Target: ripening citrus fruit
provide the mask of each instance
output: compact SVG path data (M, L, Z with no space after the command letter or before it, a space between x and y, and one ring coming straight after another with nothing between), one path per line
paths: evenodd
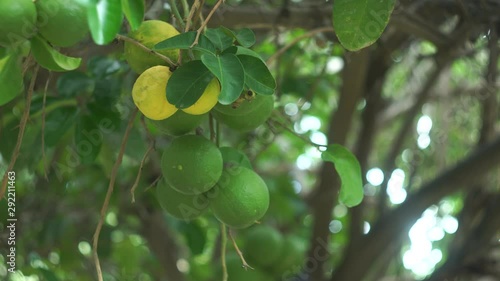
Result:
M36 7L32 0L20 0L12 1L2 0L0 3L0 46L9 47L14 47L23 42L34 35L35 31L35 26L37 15Z
M207 115L194 115L188 114L182 111L183 110L179 110L169 118L162 120L148 120L160 133L175 136L179 136L184 135L192 131L199 126L202 121Z
M219 181L215 187L206 194L210 201L210 206L218 220L233 228L244 228L253 224L264 216L269 206L269 192L265 183L261 177L252 170L241 166L233 166L225 169Z
M153 120L163 120L173 115L177 111L176 107L167 101L165 91L168 80L172 74L167 66L156 66L151 68L150 68L142 73L135 82L132 90L132 94L134 102L140 111L147 117Z
M129 33L130 37L138 41L149 48L153 48L156 44L169 38L179 34L179 32L171 25L165 22L158 20L149 20L143 22L138 29ZM167 62L155 55L144 50L129 42L125 42L124 47L124 54L126 59L132 70L133 70L137 73L141 73L151 67L158 65L167 65ZM177 61L179 54L179 50L161 50L157 52L170 58L173 62Z
M209 190L215 185L221 176L223 167L223 162L221 153L215 145L204 137L195 135L186 135L174 139L170 145L164 150L161 161L162 174L165 178L166 182L179 192L186 194L200 194Z
M306 250L306 245L303 239L296 236L291 235L285 237L282 241L282 245L281 250L275 264L272 267L272 271L275 276L284 276L282 275L290 276L299 273L304 262Z
M187 113L194 115L198 115L206 113L212 109L217 103L220 92L220 86L218 80L214 78L208 85L200 98L192 105L182 110Z
M280 232L269 226L265 225L258 225L251 228L248 232L246 236L245 252L246 256L251 261L256 265L263 267L271 266L272 264L276 262L279 257L280 253L282 249L282 240L283 238Z
M39 33L53 45L61 47L66 47L74 45L86 37L88 32L87 15L86 7L79 0L37 0L35 3L38 11L37 26Z
M232 253L227 255L226 260L226 264L228 276L228 281L272 281L274 280L270 275L263 271L257 268L253 269L247 269L243 268L241 260L238 255ZM222 276L222 272L217 275ZM220 278L216 280L221 280Z
M214 117L219 121L232 129L245 132L246 131L250 131L256 128L265 122L270 116L274 107L274 100L273 96L269 96L257 95L253 101L244 101L238 108L232 108L231 105L217 105L212 112Z
M203 194L193 195L188 195L180 193L172 188L162 180L156 187L156 196L160 204L165 211L171 215L179 219L186 220L190 220L195 218L199 216L204 213L207 209L209 205L208 199Z

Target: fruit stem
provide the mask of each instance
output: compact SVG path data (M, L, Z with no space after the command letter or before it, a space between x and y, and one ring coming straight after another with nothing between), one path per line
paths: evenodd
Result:
M299 138L305 142L311 145L316 147L318 150L322 151L328 146L326 145L318 144L299 134L298 134L293 130L289 128L284 124L276 120L268 120L267 123L270 126L278 125L283 128L287 131L291 133L293 135Z
M227 231L229 232L230 239L231 239L235 249L242 262L242 267L246 270L250 269L254 270L246 261L242 253L237 245L237 244L232 234L231 230Z
M199 36L200 38L201 33L204 29L215 12L219 7L221 4L225 2L225 0L218 0L218 1L214 6L210 12L207 16L203 23L201 24L200 28L198 28L196 37L194 41L190 47L191 48L198 44Z
M116 37L116 39L128 42L144 50L145 51L155 55L165 61L171 66L176 66L176 64L169 58L149 48L137 41L129 37L123 35L117 34Z
M185 24L177 6L177 4L175 0L169 0L170 7L172 8L172 11L180 26L183 31L185 27Z
M223 274L222 281L226 281L228 280L228 276L226 262L226 250L227 238L227 234L226 225L223 223L221 223L221 258L222 268Z

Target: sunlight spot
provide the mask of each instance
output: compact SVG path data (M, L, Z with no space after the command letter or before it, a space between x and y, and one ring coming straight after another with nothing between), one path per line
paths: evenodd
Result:
M365 234L369 233L369 232L371 228L371 224L370 226L369 222L365 221L363 226L364 228L363 233Z
M89 243L85 241L81 241L78 245L78 248L81 254L85 256L90 256L91 251L91 247Z
M431 140L428 134L420 134L417 140L418 146L421 149L426 149L430 144Z
M438 226L433 226L427 233L427 238L431 241L439 241L443 239L445 235L445 233L442 227Z
M310 168L311 168L312 164L312 159L309 157L303 154L301 155L299 155L296 161L296 166L301 170L306 170Z
M429 134L433 124L432 120L428 115L424 115L420 117L417 124L417 133L420 134Z
M374 186L378 186L382 183L384 179L384 175L383 171L379 168L371 168L366 174L366 178L369 183Z
M50 252L48 256L49 261L53 264L59 264L60 260L60 257L58 253L54 252Z
M321 123L320 119L314 116L311 116L305 115L300 122L300 126L303 131L310 131L308 130L316 131L320 129L321 127Z
M449 215L445 215L441 220L441 225L446 233L452 234L456 232L458 230L459 224L458 220L454 217Z
M295 193L298 194L300 193L302 189L302 185L299 181L295 180L293 180L292 183L293 188Z
M407 194L406 190L403 187L404 182L405 178L405 174L403 170L399 169L395 169L392 173L387 186L387 193L392 204L400 204L404 202L406 200Z
M332 220L329 225L329 229L331 233L337 233L341 231L342 229L342 224L341 222L337 220Z
M340 204L336 206L335 207L333 211L335 217L341 218L347 215L347 207L346 207L343 205Z
M116 214L113 212L111 212L106 215L106 219L105 220L108 225L113 226L117 226L118 224L118 222Z
M185 273L189 271L189 263L184 259L179 259L178 261L177 259L176 265L179 271L183 273Z
M292 116L296 115L298 112L298 108L296 104L294 103L289 103L284 106L284 110L287 115Z
M311 134L313 135L310 136L310 140L316 144L323 145L327 145L328 142L327 139L326 135L323 133L318 131Z
M335 74L342 70L344 66L344 62L342 58L340 57L332 57L328 60L327 65L326 72L329 74Z
M310 104L312 103L307 101L305 102L304 103L301 108L301 110L306 110L310 109L312 104Z

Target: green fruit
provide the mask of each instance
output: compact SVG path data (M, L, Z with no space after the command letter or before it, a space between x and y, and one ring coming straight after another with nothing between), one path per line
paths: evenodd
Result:
M37 22L37 26L40 34L54 46L64 47L68 47L73 45L84 39L87 36L89 28L87 22L87 13L86 8L79 0L36 0L36 5L38 13Z
M203 194L193 195L188 195L180 193L175 190L163 181L161 181L156 188L156 195L159 202L162 207L166 212L175 217L179 219L186 220L190 220L198 217L204 213L207 209L209 205L209 201Z
M246 269L242 266L242 262L240 258L236 254L232 253L227 255L226 260L226 264L228 276L228 281L273 281L274 279L265 272L257 268L253 269ZM221 272L219 275L222 276ZM216 280L221 280L220 278Z
M253 224L264 216L269 206L269 192L265 183L261 177L252 170L241 166L234 166L225 169L217 185L209 192L206 193L210 200L210 206L213 211L216 218L225 224L233 228L244 228Z
M32 0L0 0L0 46L14 48L35 34L37 13L36 7Z
M216 106L212 112L214 117L220 122L232 129L245 132L253 130L263 124L270 116L274 107L274 100L273 96L267 96L257 95L255 99L251 102L244 102L240 107L233 109L230 105L224 106Z
M218 148L211 142L204 137L193 135L187 135L176 138L172 142L163 152L161 163L162 172L166 182L179 192L186 194L200 194L209 190L215 185L221 176L223 167L223 163L222 156Z
M138 29L129 33L129 37L130 37L138 41L145 46L152 49L156 44L169 38L178 35L179 33L173 26L165 22L157 20L149 20L143 22ZM124 56L131 68L133 70L137 73L142 73L147 69L157 65L168 65L165 61L154 54L148 52L129 42L125 42L124 47ZM179 52L178 48L173 50L160 50L159 53L168 57L175 63L179 56Z
M147 119L150 123L154 125L161 133L174 136L179 136L184 135L194 130L202 121L205 118L206 114L202 115L194 115L188 114L181 110L179 110L170 117L166 119L160 120L153 120Z
M299 273L304 262L306 250L306 244L304 240L298 237L292 235L290 236L286 236L283 240L281 250L278 258L276 263L272 267L272 271L275 276L290 276Z
M265 225L259 225L251 228L246 236L245 253L246 257L255 264L261 267L268 267L277 262L282 250L282 242L283 238L280 232L269 226Z

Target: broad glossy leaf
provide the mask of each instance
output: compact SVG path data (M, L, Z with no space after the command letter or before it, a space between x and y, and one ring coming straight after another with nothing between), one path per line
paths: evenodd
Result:
M123 19L122 5L120 0L98 0L92 3L89 3L87 10L87 16L91 35L95 43L99 45L104 45L110 43L115 37L120 30Z
M124 65L121 61L109 57L97 56L89 59L87 63L87 67L91 74L94 74L90 76L103 77L108 76L114 74L123 69Z
M13 54L0 59L0 106L5 104L9 102L22 92L23 88L23 80L21 67L21 63L18 56Z
M98 124L94 121L93 112L89 114L80 115L76 123L75 130L74 140L76 148L76 151L81 162L85 164L93 163L100 151L102 145L103 135L103 131L99 129Z
M48 113L46 117L44 137L45 137L45 144L49 147L56 145L58 141L67 131L74 123L77 116L78 111L76 107L70 106L72 107L60 107Z
M155 50L174 49L191 49L191 47L191 46L195 40L197 32L195 31L189 31L191 32L182 33L167 39L156 44L153 49ZM206 36L202 34L199 38L198 43L192 48L194 50L201 51L206 53L215 54L217 51L214 45Z
M220 151L222 155L224 164L230 164L237 165L251 169L253 169L253 168L250 161L246 155L241 151L232 147L220 147Z
M218 99L221 104L230 104L238 98L243 90L245 82L245 75L243 67L238 58L233 54L225 54L218 56L204 54L201 58L203 63L219 80L221 87L221 92Z
M38 36L31 38L31 49L34 57L37 62L43 67L49 70L61 72L73 70L79 67L81 62L81 58L68 57L60 53L49 45L45 40Z
M145 5L144 4L144 0L121 0L122 5L122 9L130 25L132 30L136 30L139 27L143 20L144 16Z
M218 27L221 29L227 34L235 39L241 46L246 47L250 47L255 44L256 40L255 35L251 29L245 28L234 31L231 30L227 28L220 26L222 27Z
M386 27L395 4L395 0L335 0L333 4L333 25L337 36L342 45L347 49L353 51L359 50L372 44L379 38Z
M204 34L213 44L219 51L222 51L231 46L233 42L233 36L229 35L225 32L223 28L219 27L220 28L210 28L206 30Z
M166 88L166 96L168 101L180 109L186 108L194 104L201 96L207 86L213 78L214 76L206 66L199 60L194 60L183 65L175 70L169 79Z
M253 56L245 55L238 55L238 57L243 66L245 73L245 82L247 86L257 94L268 95L272 95L276 87L276 83L274 78L267 67L263 61Z
M236 55L247 55L252 56L259 59L264 62L263 58L257 53L254 51L244 47L238 46L236 46Z
M73 97L83 93L83 94L92 92L95 85L95 81L82 72L76 71L65 73L58 78L57 83L57 90L60 96L67 97Z
M363 188L361 170L358 160L356 158L349 150L342 146L337 144L328 146L327 150L323 152L321 156L324 161L332 162L334 164L335 168L341 179L341 187L339 196L339 200L348 207L352 207L360 204L363 198Z

